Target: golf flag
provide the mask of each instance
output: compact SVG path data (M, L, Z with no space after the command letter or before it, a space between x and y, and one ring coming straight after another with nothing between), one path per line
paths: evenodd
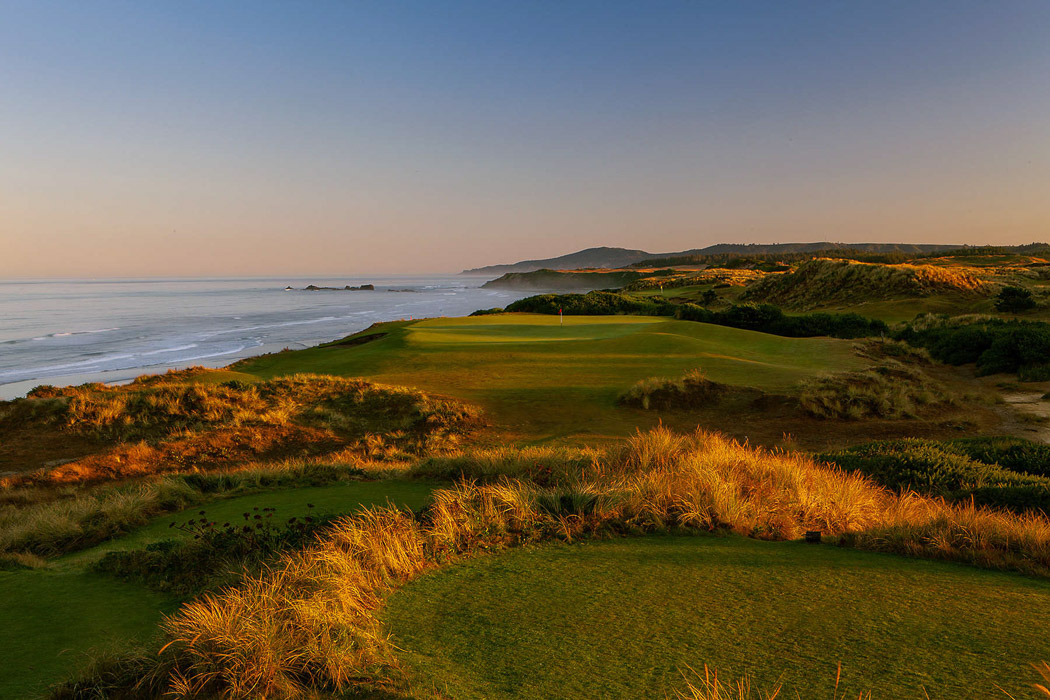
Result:
M559 307L559 324L563 326L563 309Z

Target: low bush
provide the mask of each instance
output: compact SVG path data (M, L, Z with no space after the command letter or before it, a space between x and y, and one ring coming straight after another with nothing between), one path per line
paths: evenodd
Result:
M1012 470L996 463L992 458L1000 451L977 442L940 442L912 439L871 443L819 456L820 460L832 463L844 469L859 471L888 488L911 490L959 501L971 501L975 504L1008 508L1015 510L1037 509L1050 513L1050 478ZM973 454L983 454L989 461L975 459L967 454L967 446Z
M515 479L524 479L542 486L576 483L599 472L606 453L592 448L541 446L523 447L473 448L456 455L427 457L416 463L408 472L413 476L421 478L491 482L506 478Z
M987 464L996 464L1014 472L1046 477L1050 477L1050 445L1014 437L1003 436L999 437L982 437L953 440L948 443L952 449L961 452L971 459Z

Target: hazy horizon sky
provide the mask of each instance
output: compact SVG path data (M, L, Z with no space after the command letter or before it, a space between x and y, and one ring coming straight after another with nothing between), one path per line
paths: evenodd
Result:
M716 2L249 2L0 0L0 277L313 274L447 272L606 245L666 252L725 242L812 241L1013 244L1050 238L1050 1Z

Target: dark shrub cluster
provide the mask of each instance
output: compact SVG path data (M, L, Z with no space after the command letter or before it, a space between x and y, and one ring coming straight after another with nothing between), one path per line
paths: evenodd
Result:
M669 316L684 320L714 324L790 337L810 337L825 336L849 339L884 335L890 330L882 320L871 319L855 314L816 313L793 316L785 314L780 308L769 304L749 304L733 305L723 310L713 311L695 304L676 304L669 302L640 299L616 292L597 291L586 294L547 294L530 297L514 302L505 309L509 312L556 314L561 310L568 315L612 315L621 314Z
M954 440L949 443L952 448L965 454L971 459L988 464L997 464L1004 468L1019 473L1050 477L1050 445L1015 437L1002 436L998 437L983 437Z
M332 522L334 518L294 517L284 521L275 518L276 509L269 507L256 508L242 514L241 521L220 523L208 519L206 511L201 510L198 517L170 526L192 536L187 539L165 540L148 545L143 549L128 551L111 551L92 566L93 570L122 580L140 583L158 591L180 597L185 597L236 583L246 572L257 571L261 565L281 552L301 548L313 541L318 533Z
M614 315L621 314L667 316L673 316L678 305L667 302L638 299L621 293L604 291L594 291L586 294L546 294L529 297L512 303L506 307L505 311L548 314L557 314L560 308L566 315Z
M916 439L905 439L874 442L836 452L819 455L818 459L851 471L860 471L886 487L913 490L926 494L945 497L951 500L973 500L976 504L1020 510L1038 509L1050 513L1050 478L1016 471L994 461L984 461L977 456L988 459L1007 451L996 445L976 441L940 442Z
M975 363L980 374L1015 373L1024 381L1041 381L1050 379L1050 324L1040 322L991 319L962 325L943 324L918 329L909 324L895 336L913 345L926 348L935 359L954 365Z
M1005 286L997 296L994 305L997 311L1008 313L1017 313L1032 309L1036 306L1036 302L1031 291L1023 287L1009 286Z
M677 310L676 317L680 319L714 324L790 337L812 337L823 336L849 339L878 336L888 333L890 329L883 321L864 317L854 313L839 314L831 313L817 313L798 315L787 315L779 307L769 304L748 304L734 305L719 311L713 311L694 304L683 304Z

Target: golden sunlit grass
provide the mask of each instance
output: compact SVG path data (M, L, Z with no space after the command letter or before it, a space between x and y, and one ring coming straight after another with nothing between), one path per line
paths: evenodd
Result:
M670 529L723 530L766 539L794 539L811 529L845 537L852 546L962 561L1047 576L1050 572L1050 522L1043 517L987 511L915 495L890 493L863 477L817 464L802 456L756 450L713 434L679 435L660 429L636 436L624 448L580 470L573 462L561 464L563 487L547 488L509 478L485 485L468 482L435 493L433 505L418 516L395 509L376 509L340 522L323 541L305 551L288 557L270 572L222 595L200 598L169 619L164 627L170 638L157 671L178 698L216 692L225 697L297 698L309 688L342 691L358 683L388 676L398 663L376 614L392 589L432 568L470 556L531 542L666 531Z
M122 388L93 385L63 388L43 387L33 391L30 398L5 404L2 419L8 432L31 433L42 442L56 433L80 433L100 441L101 451L60 464L0 479L0 487L113 480L197 469L212 469L262 459L276 459L353 451L359 456L406 458L456 445L458 436L478 423L480 412L472 406L405 387L388 386L357 379L301 374L264 381L207 383L209 375L223 372L197 368L146 379Z
M989 294L994 286L986 279L988 272L961 266L946 267L908 264L875 264L845 260L815 259L803 263L793 272L766 276L749 286L744 295L746 299L777 304L787 308L802 309L848 303L855 303L909 297L920 297L941 293L972 295Z

